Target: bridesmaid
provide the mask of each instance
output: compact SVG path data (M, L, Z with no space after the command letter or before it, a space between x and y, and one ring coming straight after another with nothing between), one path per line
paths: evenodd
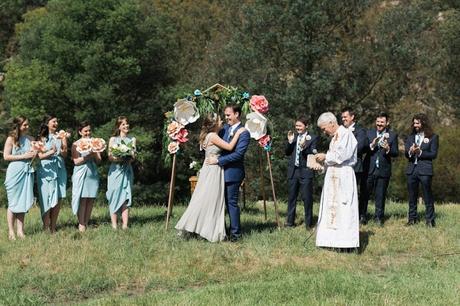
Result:
M56 116L50 115L46 115L43 120L39 130L38 139L44 143L46 152L38 153L40 160L40 164L37 170L37 181L39 196L40 207L44 230L49 230L53 234L56 230L56 224L60 209L60 205L59 200L66 197L66 190L67 174L64 159L67 155L67 138L64 136L61 140L56 133L58 122Z
M78 228L80 232L84 232L88 225L94 201L97 195L99 184L99 176L97 170L96 164L101 161L101 153L93 152L82 154L77 151L77 147L82 140L87 140L91 138L91 125L87 120L79 124L78 132L81 138L72 145L72 159L75 165L72 177L72 210L74 214L78 216Z
M120 158L114 157L109 149L109 152L108 156L111 163L108 175L108 188L106 195L109 205L109 209L111 216L112 228L117 229L117 215L121 213L122 223L122 229L127 229L128 227L129 210L128 209L132 204L133 169L132 168L131 163L135 157L133 152L132 157L126 158ZM117 144L121 144L122 140L126 144L132 143L134 149L136 138L128 136L129 130L129 122L127 117L121 116L117 118L113 136L109 139L109 148L110 148Z
M15 240L14 226L17 225L17 236L24 239L24 217L33 204L34 200L33 190L34 178L34 170L31 163L38 152L32 150L31 142L33 138L27 134L29 127L28 119L20 115L13 120L13 128L9 134L5 143L3 152L4 160L10 162L7 169L5 181L5 185L8 199L7 220L10 240Z

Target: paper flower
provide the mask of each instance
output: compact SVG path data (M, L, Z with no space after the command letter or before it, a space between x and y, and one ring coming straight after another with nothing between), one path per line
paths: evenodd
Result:
M264 96L253 95L250 100L250 106L253 111L256 111L263 114L269 111L269 106L268 102Z
M184 143L188 141L189 139L187 138L188 134L188 133L187 129L183 128L181 129L180 129L178 133L177 133L173 136L171 138L181 143Z
M242 94L242 98L245 99L249 99L250 98L250 94L247 92L245 92Z
M177 122L176 121L172 121L168 126L167 128L167 132L170 137L173 138L184 126Z
M168 146L168 150L170 154L174 154L178 152L179 148L179 143L177 142L171 142Z
M265 148L266 146L270 145L271 138L270 135L266 135L262 137L258 140L258 142L260 146Z
M106 148L106 143L104 139L100 138L92 138L91 141L91 150L94 152L103 152Z
M174 117L176 121L185 126L185 125L195 122L200 116L197 108L195 102L187 100L188 99L179 99L174 105Z
M387 132L383 134L383 137L387 139L389 138L389 132L388 134Z
M267 119L261 114L257 112L252 112L246 116L247 121L246 122L245 127L249 132L252 138L258 140L265 135L266 135L267 131L266 125L267 123Z
M91 139L87 138L82 138L76 142L76 150L81 154L85 154L90 153L92 148L91 143Z
M41 141L31 141L31 148L33 151L42 152L42 153L46 151L44 143Z
M56 134L56 138L59 139L69 138L71 135L71 134L63 130L61 130Z
M426 143L424 144L429 143L429 139L428 138L424 138L423 141L423 143Z
M200 90L198 89L197 88L194 92L194 95L197 96L201 96L202 94Z

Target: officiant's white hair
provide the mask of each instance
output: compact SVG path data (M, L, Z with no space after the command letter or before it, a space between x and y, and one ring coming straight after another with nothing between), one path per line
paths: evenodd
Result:
M319 127L326 124L331 123L337 124L337 119L335 115L333 113L329 112L325 112L320 115L317 121L317 126Z

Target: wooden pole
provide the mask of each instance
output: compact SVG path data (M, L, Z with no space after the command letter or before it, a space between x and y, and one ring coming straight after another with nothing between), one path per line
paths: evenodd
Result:
M277 205L276 195L275 193L274 182L273 178L271 162L270 157L270 153L267 151L266 153L268 164L271 182L271 186L272 190L274 204L276 221L278 228L280 228L281 227L279 219L279 215Z
M259 186L262 192L263 201L263 205L264 211L265 221L267 221L267 217L266 200L265 185L264 181L263 166L262 154L264 149L262 147L261 150L261 154L259 154L259 162L260 178L260 182Z
M173 158L171 175L169 193L168 202L167 213L165 229L167 230L168 229L169 221L172 211L173 202L174 194L175 183L176 165L176 154L173 154Z

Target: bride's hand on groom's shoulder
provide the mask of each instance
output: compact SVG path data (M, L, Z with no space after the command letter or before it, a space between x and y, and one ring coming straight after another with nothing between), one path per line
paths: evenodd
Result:
M247 131L246 128L242 127L243 128L239 128L236 132L235 135L239 135L244 132Z

